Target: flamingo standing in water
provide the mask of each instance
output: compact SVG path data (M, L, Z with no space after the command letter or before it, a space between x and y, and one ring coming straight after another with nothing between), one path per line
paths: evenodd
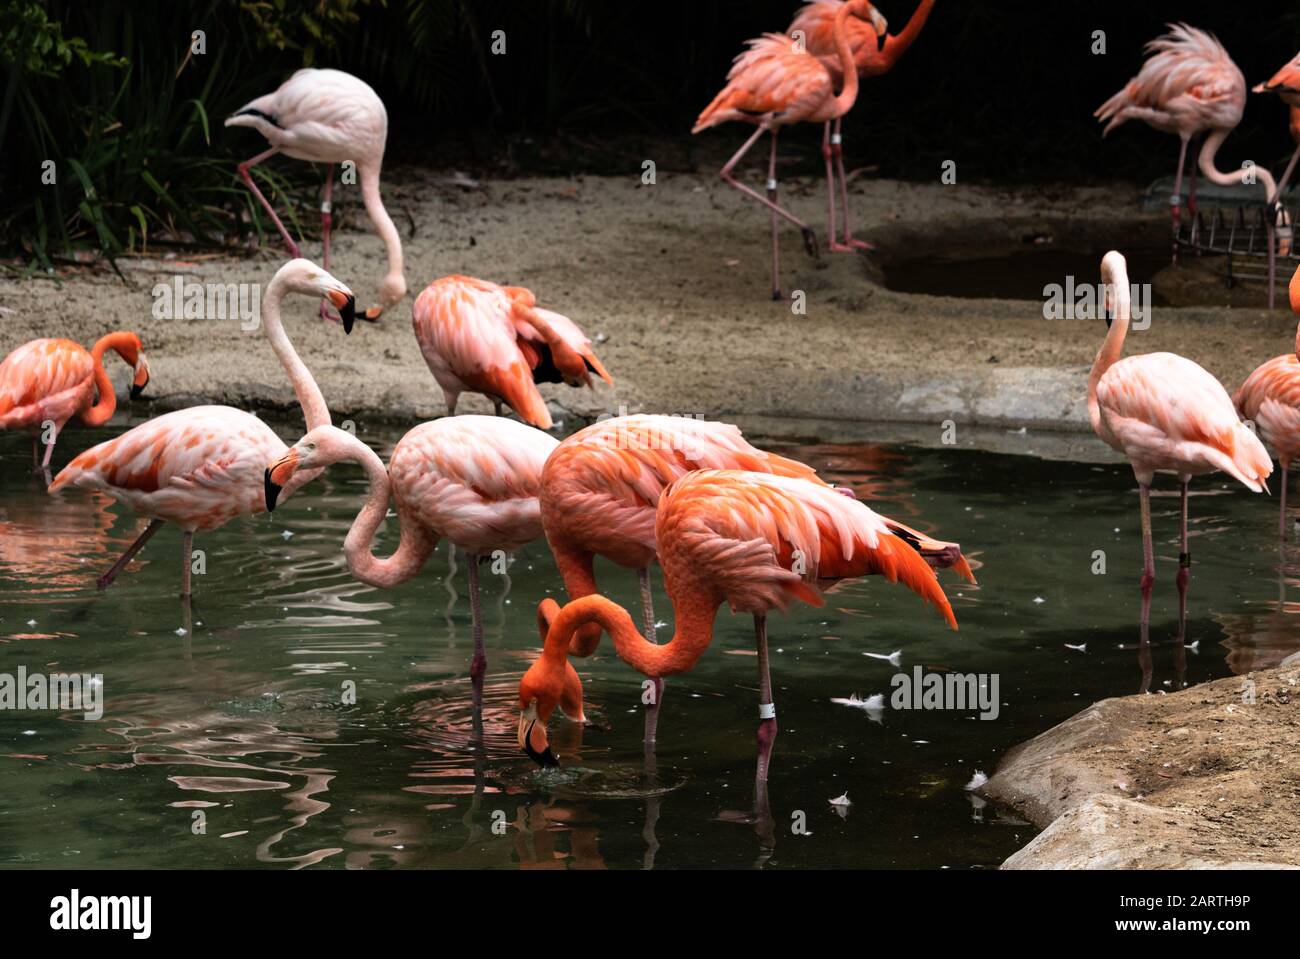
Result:
M1105 125L1103 137L1131 118L1141 120L1161 132L1179 135L1180 151L1173 193L1170 198L1174 242L1173 259L1177 262L1177 238L1180 228L1182 176L1190 140L1206 133L1192 170L1188 206L1195 215L1195 167L1211 182L1227 186L1248 183L1248 173L1253 171L1264 190L1268 207L1269 283L1270 309L1273 295L1273 231L1276 224L1276 183L1268 169L1259 166L1226 173L1215 168L1214 159L1225 138L1236 128L1242 118L1246 100L1246 79L1216 37L1206 32L1182 23L1169 25L1169 32L1145 45L1149 56L1137 75L1093 113Z
M1221 470L1231 475L1255 493L1265 489L1272 467L1267 452L1255 433L1239 420L1232 400L1217 379L1190 359L1164 352L1120 358L1130 319L1130 286L1124 256L1112 250L1102 260L1101 271L1105 292L1108 332L1092 366L1087 392L1090 422L1096 434L1130 461L1139 485L1144 564L1141 581L1142 601L1141 626L1147 628L1155 572L1150 513L1150 488L1155 472L1175 473L1181 488L1180 564L1177 579L1180 601L1180 636L1185 619L1186 595L1191 561L1188 540L1188 485L1191 477Z
M328 164L321 210L324 270L329 268L332 219L331 199L335 163L355 163L364 207L387 252L388 268L379 285L378 304L356 315L363 319L376 320L384 310L401 300L406 294L401 239L382 202L379 179L386 142L388 120L383 102L369 85L355 76L334 69L300 69L275 91L251 101L226 119L225 126L251 127L264 135L271 147L237 166L240 178L268 213L294 259L302 252L252 178L251 168L278 153L303 160ZM321 303L321 316L328 317L326 305Z
M888 34L886 19L873 6L870 25L855 17L846 21L845 29L859 78L872 78L888 73L915 41L933 9L935 0L920 0L904 29L899 34ZM831 252L851 252L857 249L874 249L871 244L854 238L851 231L846 178L843 159L841 117L825 123L822 150L825 162L828 188L828 239ZM786 33L793 38L802 38L809 52L817 56L839 86L843 80L834 34L834 18L845 0L813 0L798 11ZM836 168L843 216L843 236L836 240L835 196Z
M851 16L870 21L875 16L877 32L883 32L883 20L867 0L849 0L835 12L832 33L843 79L841 93L835 95L836 79L817 57L786 35L770 33L748 42L749 49L736 57L727 77L727 85L701 113L692 129L692 134L734 119L755 124L757 128L720 171L721 179L771 210L773 300L781 300L777 215L801 229L807 251L816 256L817 246L815 231L777 203L776 159L778 131L783 126L799 122L825 123L843 116L855 103L859 82L846 25ZM733 177L734 167L765 131L771 136L766 198Z
M441 537L469 553L468 574L474 642L471 670L475 699L479 702L486 665L478 582L478 562L497 550L512 552L543 535L538 498L544 462L559 442L542 431L508 419L468 415L426 422L407 432L394 448L388 468L368 446L346 431L327 425L313 429L266 468L264 477L266 506L273 510L279 495L302 471L319 471L337 462L350 461L360 464L369 482L369 496L345 538L344 548L349 570L356 579L375 587L390 588L416 576ZM390 489L396 496L401 538L394 554L379 560L371 554L375 533L387 513Z
M537 307L534 293L523 287L507 287L468 276L452 275L434 281L419 294L413 306L413 326L423 357L443 392L449 415L453 415L461 392L483 393L492 399L500 416L503 402L526 422L540 429L550 429L552 419L536 384L550 382L592 387L591 373L612 385L613 381L593 351L590 340L568 317Z
M1300 453L1300 327L1296 335L1295 350L1278 356L1262 364L1251 373L1232 399L1239 413L1254 423L1260 436L1276 451L1281 470L1281 485L1279 515L1279 538L1285 538L1286 498L1290 462ZM1300 315L1300 268L1298 268L1289 285L1289 299L1293 311Z
M266 508L263 477L266 463L279 458L287 448L282 440L257 416L226 406L207 405L171 412L140 425L75 457L55 478L48 491L54 494L69 486L103 491L150 519L147 527L97 583L105 589L165 522L173 522L183 530L182 597L190 596L193 531L215 529L237 516L255 514ZM260 315L267 338L291 381L309 429L329 424L330 416L321 391L286 336L280 318L281 301L289 292L327 298L340 311L345 331L351 330L356 305L352 292L338 280L306 259L293 259L280 268L266 288ZM285 491L287 496L317 474L303 471Z
M579 629L593 623L610 633L619 657L650 678L690 671L711 641L718 607L725 600L733 611L753 614L760 683L757 780L766 781L777 725L769 669L766 616L772 609L786 610L796 599L820 607L823 588L838 580L876 574L905 585L939 609L953 630L958 624L934 571L908 541L892 532L889 522L859 501L837 494L832 488L801 478L743 471L701 470L678 479L660 496L655 519L657 550L674 611L675 631L671 641L658 646L640 635L626 610L600 594L589 595L560 607L551 599L543 600L538 610L539 624L547 630L542 654L519 683L519 746L540 765L559 764L547 742L546 723L558 703L568 715L581 714L581 701L575 704L567 667L569 647Z
M1276 188L1276 200L1280 203L1300 156L1300 53L1289 62L1268 81L1252 88L1255 93L1276 93L1289 108L1289 131L1297 146ZM1287 241L1285 246L1280 252L1284 255L1290 252L1290 245ZM1289 241L1289 236L1283 239Z
M825 485L809 465L754 448L734 425L675 416L637 415L604 419L561 441L543 468L540 497L542 525L571 600L598 592L593 566L596 555L638 572L646 641L655 643L655 621L648 567L657 560L655 510L665 489L690 471L702 469L728 469L779 475ZM928 562L939 567L951 567L973 583L974 577L957 544L938 541L889 519L891 532L911 544ZM591 622L575 632L569 651L579 656L590 656L600 640L600 625ZM655 694L646 715L646 743L654 743L663 681L657 677Z
M63 339L43 338L30 341L18 347L0 362L0 429L27 428L33 435L33 460L37 455L38 436L49 423L52 427L39 468L48 468L58 434L74 415L88 426L99 426L109 421L116 410L116 394L103 364L103 354L110 348L134 369L131 399L138 398L149 381L149 368L139 336L132 332L118 331L100 337L89 352L78 343Z

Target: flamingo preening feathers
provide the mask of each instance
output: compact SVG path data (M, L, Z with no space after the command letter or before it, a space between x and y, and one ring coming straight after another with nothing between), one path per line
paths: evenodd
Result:
M238 165L238 175L272 219L292 257L299 258L302 252L252 178L251 168L278 153L301 160L328 164L321 210L324 270L329 269L334 164L354 163L364 207L387 252L388 268L378 287L378 303L357 316L371 321L405 296L407 289L403 271L403 255L400 236L382 201L379 180L386 143L388 120L383 102L367 83L339 69L300 69L273 92L250 101L225 120L225 126L251 127L264 135L271 148Z
M481 393L492 399L499 413L504 402L524 421L540 429L550 429L553 421L536 384L550 382L592 387L592 373L612 386L613 380L593 350L590 339L567 317L538 307L532 291L522 287L507 287L468 276L452 275L433 281L417 297L412 310L413 329L426 363L443 392L449 416L454 414L461 392Z
M266 464L279 458L288 448L269 426L252 414L226 406L206 405L176 411L152 419L77 456L56 476L48 491L55 494L71 486L102 491L150 519L144 531L99 581L100 588L107 586L166 521L183 529L182 597L190 594L193 532L217 528L237 516L259 513L266 509L263 476ZM263 329L293 386L309 429L329 424L330 416L322 393L285 334L280 319L280 303L289 292L327 299L340 311L345 330L351 330L356 305L352 292L338 280L306 259L293 259L280 268L265 289L261 314ZM286 497L317 474L303 470L285 490Z
M1185 619L1186 593L1191 562L1188 541L1188 485L1191 477L1217 471L1226 472L1255 493L1264 490L1273 466L1264 447L1253 431L1240 421L1232 400L1217 379L1199 365L1174 353L1160 352L1121 358L1130 319L1130 288L1125 258L1115 250L1104 255L1101 267L1107 307L1108 333L1094 361L1088 383L1088 406L1091 425L1099 437L1129 460L1139 485L1144 564L1141 582L1143 628L1149 621L1150 597L1155 575L1150 512L1150 489L1155 472L1175 473L1181 488L1181 553L1177 582L1180 598L1180 628Z
M766 617L773 610L785 610L796 601L821 606L823 589L838 580L875 574L902 583L938 609L953 630L957 622L935 572L910 542L895 534L887 521L862 503L837 493L833 488L801 478L736 470L700 470L683 475L661 494L655 514L656 549L674 612L674 636L659 646L642 637L625 609L602 595L590 594L560 607L552 599L543 600L537 614L545 637L542 656L527 670L519 685L518 745L542 766L559 764L547 741L546 724L558 704L571 719L582 715L580 698L575 699L568 655L571 643L580 628L595 623L610 634L619 657L646 676L659 677L691 670L711 642L718 607L725 601L733 611L754 615L759 677L758 781L766 781L777 724L769 668Z
M46 429L50 430L40 468L48 468L57 437L67 422L75 416L88 426L99 426L111 419L116 409L116 394L103 364L103 353L111 349L134 369L131 398L138 398L149 381L150 371L139 336L133 332L117 331L101 337L89 351L77 343L65 339L43 338L30 341L15 349L0 362L0 429L26 429L33 434L33 456L35 460L38 438Z

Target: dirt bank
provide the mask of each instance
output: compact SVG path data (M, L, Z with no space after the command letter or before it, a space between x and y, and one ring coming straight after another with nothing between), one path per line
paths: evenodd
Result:
M1010 752L980 793L997 802L1008 804L1045 831L1005 862L1003 868L1113 868L1300 867L1300 758L1294 746L1300 737L1300 661L1276 668L1219 680L1168 695L1139 695L1104 700Z
M1002 428L1082 429L1086 369L1104 332L1100 321L1044 320L1041 303L893 293L876 283L871 265L855 254L807 258L794 231L783 231L784 288L807 293L807 315L768 299L766 221L753 205L706 173L660 172L656 185L643 185L639 163L624 177L514 179L459 186L451 171L390 170L384 185L406 241L408 281L415 292L436 276L458 271L529 286L546 303L606 340L598 347L618 386L584 394L546 386L547 395L582 418L619 407L730 418L749 416L912 423L915 440L935 442L944 420ZM23 280L10 273L1 281L0 352L37 335L63 335L86 342L110 328L134 328L142 334L153 363L154 410L212 400L245 407L288 406L293 397L266 343L231 320L160 320L152 317L152 287L180 275L200 281L264 283L281 260L278 248L247 258L123 259L127 284L105 269L67 268L55 279ZM1139 208L1137 190L1024 190L901 183L858 177L851 196L859 235L878 239L885 257L934 241L936 250L1013 239L1040 242L1060 231L1110 232L1121 249L1132 230L1115 219ZM349 417L427 418L441 413L441 398L418 353L409 325L409 298L375 326L362 326L349 338L313 317L313 304L297 301L287 315L288 328L336 412ZM1132 334L1132 349L1182 351L1234 386L1258 362L1293 345L1294 320L1284 311L1157 308L1150 329ZM382 270L382 251L355 199L341 186L334 195L345 228L337 236L332 270L368 301ZM823 223L822 182L797 178L782 185L790 207L814 223ZM467 397L466 410L488 411L487 401Z

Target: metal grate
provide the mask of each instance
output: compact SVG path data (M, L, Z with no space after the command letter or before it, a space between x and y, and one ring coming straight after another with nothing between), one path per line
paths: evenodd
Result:
M1300 254L1292 241L1291 226L1300 210L1300 205L1285 205L1281 222L1287 225L1270 232L1268 212L1261 204L1199 208L1194 216L1185 209L1175 241L1177 249L1200 254L1222 255L1226 257L1229 287L1242 283L1273 283L1269 289L1269 308L1273 309L1276 290L1280 284L1284 288L1300 263Z

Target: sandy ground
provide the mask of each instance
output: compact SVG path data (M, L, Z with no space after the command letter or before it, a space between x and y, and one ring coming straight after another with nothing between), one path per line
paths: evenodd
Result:
M1300 663L1294 656L1288 665L1207 683L1169 695L1140 695L1104 700L1010 752L981 792L988 798L1013 806L1044 831L1004 864L1004 868L1111 868L1300 867L1300 759L1294 746L1300 736Z
M937 441L945 419L998 428L1086 429L1085 372L1105 331L1100 321L1043 319L1041 303L897 294L878 285L871 263L858 255L807 256L795 231L782 230L784 288L807 294L806 316L769 299L767 219L754 205L707 173L660 172L656 185L642 185L639 165L625 177L509 179L458 187L451 172L391 170L385 185L394 217L406 238L407 277L413 293L435 277L459 271L533 288L542 303L570 316L592 335L617 384L586 393L548 385L542 389L558 407L583 418L617 408L724 418L805 418L910 423L913 441ZM87 342L111 328L131 328L142 334L153 365L153 411L212 400L245 407L291 407L293 396L267 344L232 320L154 319L150 289L179 275L199 281L265 283L282 260L278 247L246 258L177 256L120 261L127 283L108 270L68 267L53 279L0 279L0 353L36 335L60 335ZM1136 217L1137 189L1001 189L854 179L851 200L858 234L878 241L886 257L929 243L951 250L1062 230L1112 234L1118 246L1131 234L1116 216ZM375 325L360 325L350 338L314 317L315 304L299 299L285 312L288 330L335 411L344 417L427 418L442 413L442 401L409 330L410 296ZM1293 343L1294 319L1285 310L1157 309L1149 330L1130 334L1131 351L1170 349L1192 356L1233 387L1255 365ZM360 204L343 186L336 189L337 235L331 269L369 303L384 265L381 244L368 230ZM794 211L824 228L822 181L802 177L783 182L784 197ZM489 411L485 399L466 397L461 411Z

